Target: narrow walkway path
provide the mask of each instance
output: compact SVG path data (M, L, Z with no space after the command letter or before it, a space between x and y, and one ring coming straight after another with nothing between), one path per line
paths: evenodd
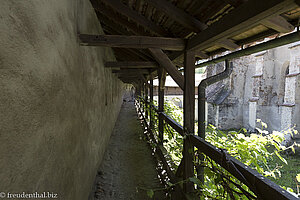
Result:
M97 200L117 200L121 199L130 200L130 199L139 200L150 199L147 195L147 189L161 188L162 186L159 181L155 167L155 163L154 159L151 155L151 151L147 143L144 139L143 130L137 118L135 107L133 102L124 102L121 109L118 119L111 137L110 142L103 161L96 178L96 182L94 194L92 199ZM155 192L153 199L164 199L162 192Z

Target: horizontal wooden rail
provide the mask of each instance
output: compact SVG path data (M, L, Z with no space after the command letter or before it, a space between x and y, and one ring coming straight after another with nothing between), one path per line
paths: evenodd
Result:
M184 132L183 127L170 117L166 114L162 112L158 112L158 108L151 103L151 108L161 117L175 130L180 134L187 137L191 142L191 144L199 149L202 152L209 157L239 180L246 185L257 195L258 199L270 200L277 199L282 199L297 200L297 198L267 178L260 174L255 170L252 169L233 157L227 154L225 150L218 148L212 145L203 139L198 136L192 135L186 135ZM166 159L164 164L171 170L166 170L168 175L170 179L177 179L167 162ZM165 157L160 147L158 147L158 151L159 157ZM140 100L144 101L143 99ZM172 173L169 172L172 171Z
M182 126L170 117L165 113L164 112L160 112L158 111L158 107L154 106L156 105L151 104L151 106L154 110L155 112L159 114L159 117L162 117L164 120L166 122L175 130L181 135L184 136L183 126Z
M159 113L159 116L163 118L165 122L166 122L175 130L181 135L184 136L184 134L183 127L170 117L166 114L164 112L160 112L162 113Z
M208 156L217 163L246 185L261 199L267 200L282 199L287 199L294 200L298 199L288 192L262 175L257 172L257 171L252 169L236 159L226 153L225 151L214 146L197 136L193 135L189 135L187 136L195 147L196 147L202 152Z

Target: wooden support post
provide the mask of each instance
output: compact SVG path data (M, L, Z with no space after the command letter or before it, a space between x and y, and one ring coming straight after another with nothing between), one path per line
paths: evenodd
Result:
M148 110L149 106L148 99L148 80L145 84L145 117L147 121L148 119L148 115L149 111Z
M166 77L166 73L164 69L164 68L160 67L158 71L159 84L158 91L158 110L159 112L163 112L164 110L164 90ZM159 128L158 126L159 132L159 143L163 144L164 125L164 121L161 115L159 113Z
M152 103L153 105L153 78L151 75L150 80L150 108L151 108ZM149 116L150 114L150 129L153 129L153 115L152 117L153 113L152 110L153 109L148 109L150 110Z
M185 133L190 134L194 134L195 112L195 51L186 51L184 58L184 105L183 109L184 115L184 129ZM184 169L183 176L184 180L194 176L194 167L193 162L194 150L193 146L188 139L185 139L183 149L184 165ZM186 182L184 185L184 191L187 193L193 192L194 188L194 184L191 182Z

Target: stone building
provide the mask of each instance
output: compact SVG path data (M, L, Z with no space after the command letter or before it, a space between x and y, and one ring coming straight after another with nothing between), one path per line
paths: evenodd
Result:
M207 89L208 113L208 122L214 124L221 129L237 129L244 127L252 131L257 127L261 127L255 119L259 119L268 124L268 130L283 130L295 126L299 131L300 113L300 87L299 75L300 69L300 43L294 43L248 56L233 60L233 71L229 79L217 83L211 86ZM213 75L222 71L224 67L223 63L207 66L207 76Z

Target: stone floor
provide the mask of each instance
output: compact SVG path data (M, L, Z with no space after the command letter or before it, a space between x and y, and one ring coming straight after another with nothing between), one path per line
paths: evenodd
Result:
M109 145L106 151L104 159L98 171L98 175L96 176L94 188L90 196L89 200L110 200L127 199L125 200L135 199L139 200L150 199L146 192L152 189L158 189L162 187L157 176L154 159L151 155L151 151L146 141L144 140L143 131L138 119L134 104L132 101L125 101L123 104L113 132L110 141ZM155 191L152 199L165 199L163 191Z

